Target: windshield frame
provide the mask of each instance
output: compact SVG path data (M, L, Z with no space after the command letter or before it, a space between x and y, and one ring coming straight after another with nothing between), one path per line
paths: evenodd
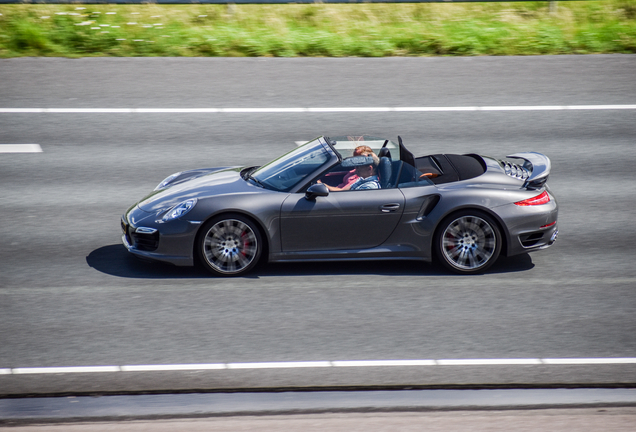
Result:
M340 161L340 156L327 141L324 137L318 137L280 156L266 164L253 170L248 177L255 179L263 188L281 192L289 192L294 193L301 189L321 172L329 168ZM294 168L299 166L302 162L308 158L314 158L313 154L325 155L324 163L314 164L303 167L307 171L300 174L293 172ZM280 180L276 181L272 180L274 176L280 176L291 172L295 175L286 180Z

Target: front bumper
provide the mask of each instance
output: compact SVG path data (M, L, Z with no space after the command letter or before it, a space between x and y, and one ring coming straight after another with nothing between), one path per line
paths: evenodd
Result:
M142 259L171 263L178 266L190 266L194 264L193 250L196 234L201 222L176 219L166 222L159 221L156 214L143 211L138 206L134 206L123 215L121 220L122 242L129 252Z

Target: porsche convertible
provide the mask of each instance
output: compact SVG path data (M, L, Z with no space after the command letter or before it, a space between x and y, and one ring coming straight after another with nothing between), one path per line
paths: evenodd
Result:
M373 137L331 137L321 136L300 146L262 166L201 168L175 173L166 178L147 196L129 208L121 218L122 240L129 252L141 258L185 266L200 264L217 276L238 276L249 272L260 262L399 259L440 263L453 273L466 274L482 273L501 256L510 256L545 249L557 241L557 201L546 183L552 167L548 156L534 152L516 153L501 159L475 154L434 154L416 157L406 148L399 136L397 142Z

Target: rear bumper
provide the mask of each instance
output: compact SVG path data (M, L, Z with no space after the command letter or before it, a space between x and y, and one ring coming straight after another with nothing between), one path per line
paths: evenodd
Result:
M506 255L511 256L545 249L551 246L556 242L558 235L558 207L556 202L551 195L551 200L549 203L542 205L522 207L512 204L503 207L498 209L500 217L506 222L507 238L507 248Z

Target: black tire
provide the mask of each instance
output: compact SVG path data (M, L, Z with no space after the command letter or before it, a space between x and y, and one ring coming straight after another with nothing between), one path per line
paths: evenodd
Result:
M263 249L263 244L260 230L250 219L238 214L226 214L213 218L202 227L197 238L196 248L199 259L202 265L213 274L221 276L237 276L242 275L252 270L259 260Z
M485 213L477 210L465 210L453 214L445 218L439 226L434 239L434 246L436 257L445 267L458 274L474 274L482 272L491 266L498 259L502 246L502 236L497 224L492 217Z

